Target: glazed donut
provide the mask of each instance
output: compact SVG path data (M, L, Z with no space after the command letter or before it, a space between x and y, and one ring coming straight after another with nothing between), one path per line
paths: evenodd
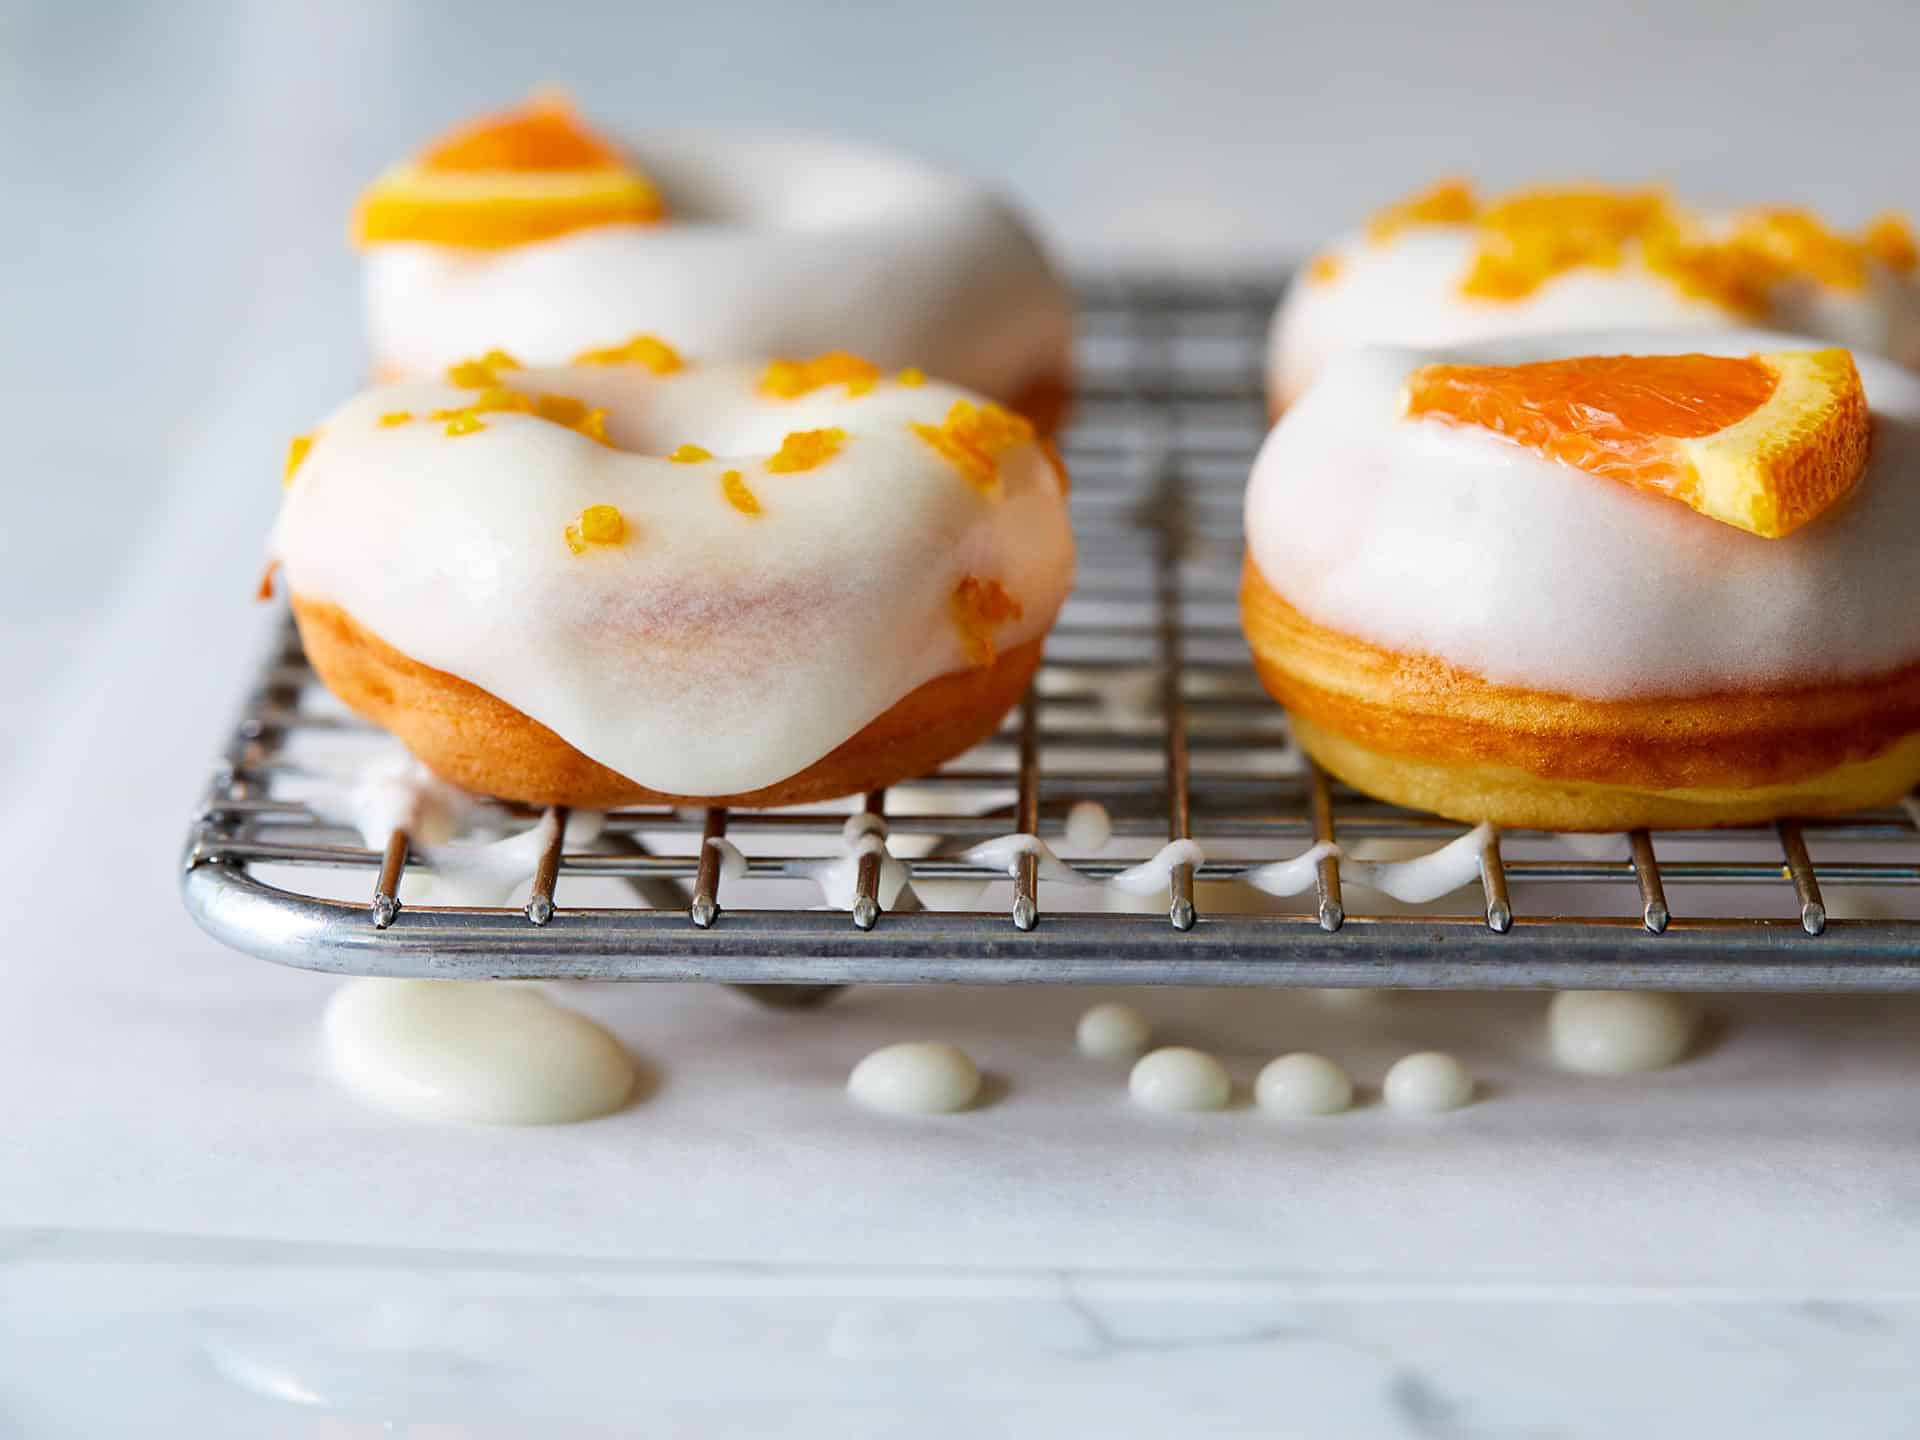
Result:
M530 364L551 365L641 331L667 335L709 361L851 349L890 369L914 365L1015 408L1052 434L1069 403L1072 326L1071 296L1020 217L990 189L889 151L834 140L787 136L665 133L639 136L624 150L587 132L562 101L538 96L523 108L466 125L380 178L361 199L352 233L365 252L366 319L376 375L383 379L437 377L449 364L498 344Z
M1531 189L1481 202L1465 181L1447 181L1377 213L1363 230L1340 239L1299 269L1274 316L1268 347L1268 400L1278 415L1339 354L1366 345L1441 347L1503 337L1586 331L1772 327L1879 354L1920 370L1920 284L1914 233L1903 217L1884 213L1857 235L1840 233L1806 210L1760 208L1709 217L1689 212L1655 190Z
M753 365L690 363L656 339L641 337L560 368L526 369L500 351L452 367L446 380L381 387L353 399L295 445L273 545L311 663L344 703L394 733L436 774L467 788L521 802L602 808L639 802L792 805L880 787L920 774L989 735L1026 688L1074 568L1063 470L1026 420L969 392L842 354Z
M1807 342L1775 334L1736 331L1687 336L1661 332L1504 341L1456 352L1360 351L1339 358L1277 425L1258 456L1247 495L1243 622L1262 682L1291 711L1296 739L1327 770L1375 796L1460 819L1562 831L1711 825L1843 811L1895 799L1920 780L1920 619L1913 554L1920 541L1920 378L1880 359L1838 351L1782 356ZM1597 362L1535 363L1590 352L1629 358L1704 352L1773 370L1786 360L1836 376L1803 451L1779 457L1784 490L1808 502L1771 520L1706 493L1717 470L1703 458L1688 485L1646 482L1571 449L1539 450L1519 413L1465 422L1420 411L1450 376L1537 376ZM1800 487L1816 471L1833 482Z

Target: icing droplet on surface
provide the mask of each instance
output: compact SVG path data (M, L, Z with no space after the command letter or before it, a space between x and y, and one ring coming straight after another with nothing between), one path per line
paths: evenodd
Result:
M696 463L714 458L712 453L703 447L689 443L680 445L668 455L668 459L676 463Z
M1151 1040L1151 1028L1146 1018L1134 1007L1120 1002L1104 1002L1090 1007L1079 1019L1076 1029L1076 1044L1081 1053L1097 1059L1133 1058L1145 1051Z
M894 1113L923 1114L951 1113L967 1108L979 1094L981 1077L972 1059L958 1047L946 1042L903 1042L878 1049L861 1060L850 1073L847 1084L849 1095L865 1106Z
M1457 1058L1444 1052L1428 1051L1408 1055L1396 1062L1387 1073L1382 1086L1382 1096L1389 1108L1411 1113L1437 1113L1461 1108L1472 1100L1475 1087L1473 1078Z
M1260 1108L1288 1115L1326 1115L1348 1110L1352 1103L1354 1086L1343 1067L1323 1056L1308 1052L1296 1052L1276 1058L1262 1068L1255 1082L1255 1099Z
M1693 1037L1699 1014L1691 1000L1675 995L1641 992L1570 991L1556 995L1549 1004L1547 1020L1550 1046L1555 1062L1566 1069L1594 1075L1623 1075L1667 1068L1685 1056Z
M1110 814L1104 806L1095 801L1079 801L1070 808L1066 817L1064 838L1069 847L1083 851L1099 851L1109 843L1112 837L1112 822Z
M632 1092L636 1077L632 1059L612 1035L586 1017L555 1004L536 988L513 984L427 980L357 979L344 984L329 1001L324 1022L325 1047L333 1070L344 1086L376 1105L424 1120L489 1124L551 1124L585 1120L621 1108Z
M1225 1069L1213 1055L1196 1049L1176 1046L1154 1050L1135 1063L1129 1075L1129 1091L1134 1102L1145 1108L1163 1111L1210 1111L1224 1109L1231 1095L1231 1081Z

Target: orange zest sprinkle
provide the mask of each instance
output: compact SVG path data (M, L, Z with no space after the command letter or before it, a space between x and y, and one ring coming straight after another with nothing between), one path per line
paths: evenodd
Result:
M1787 207L1755 208L1718 227L1681 208L1656 189L1585 188L1519 190L1481 207L1461 181L1447 181L1379 213L1369 225L1369 240L1383 244L1407 229L1423 225L1473 225L1477 244L1460 284L1460 294L1479 301L1510 302L1526 298L1557 277L1578 268L1617 268L1637 251L1640 261L1682 293L1744 316L1763 315L1775 286L1795 279L1849 292L1865 286L1870 260L1905 275L1920 265L1920 248L1907 221L1892 213L1876 218L1856 237L1831 228L1809 210ZM1316 261L1307 278L1317 282Z
M1406 381L1405 414L1483 428L1557 463L1678 501L1710 517L1769 539L1785 535L1814 519L1848 493L1865 469L1872 424L1857 370L1847 350L1766 353L1742 358L1702 355L1594 356L1510 366L1432 365L1415 370Z
M712 459L712 453L699 445L688 443L679 446L667 456L669 460L676 463L695 463Z
M895 378L896 383L902 386L911 388L924 385L926 380L925 372L916 367L907 367L898 372Z
M400 241L491 250L536 241L598 225L654 222L666 213L657 187L616 147L586 128L563 97L537 96L521 107L475 120L436 141L414 159L387 170L361 195L352 224L352 238L361 247Z
M760 516L763 512L763 507L758 498L745 483L740 470L726 470L721 478L723 496L733 508L748 516Z
M999 627L1022 619L1022 605L996 580L983 580L969 573L958 582L949 600L949 614L961 638L963 650L970 664L982 668L992 665L997 656L994 634Z
M909 428L955 466L973 487L990 498L997 498L1002 491L999 458L1020 445L1032 442L1035 434L1031 423L1015 413L990 402L977 406L965 400L956 401L939 427L912 421Z
M785 436L779 449L767 462L768 471L774 473L796 473L815 469L838 454L847 438L846 431L837 427L791 432Z
M379 425L384 428L393 428L407 423L414 418L412 412L403 410L383 413L379 418Z
M449 367L447 373L448 382L460 388L482 389L499 384L500 372L521 369L521 365L513 356L496 348L479 357L460 361Z
M484 390L468 406L432 411L428 418L446 421L446 434L453 436L469 434L485 427L479 416L492 413L518 413L561 426L604 445L609 443L605 428L606 412L591 407L576 397L552 393L529 395L496 384Z
M296 473L311 451L315 438L315 434L309 433L296 436L290 441L283 473L283 488L291 485Z
M623 344L609 347L585 350L574 356L571 363L577 366L634 364L643 366L657 375L672 374L684 368L686 362L675 348L654 336L646 334L637 334Z
M275 593L275 576L282 563L276 559L268 563L262 573L255 592L256 601L263 602L271 600Z
M1478 204L1471 184L1462 178L1450 177L1376 212L1367 225L1367 236L1370 242L1378 244L1391 240L1404 230L1420 226L1469 223L1476 218Z
M1510 301L1529 294L1554 277L1581 266L1617 267L1628 244L1641 236L1665 214L1666 203L1658 191L1618 191L1598 189L1524 190L1499 200L1478 215L1479 245L1461 285L1462 294L1475 298Z
M879 368L859 355L834 350L802 361L779 359L772 361L762 375L759 384L760 393L779 398L796 398L831 384L846 383L850 395L866 394L872 390L880 375Z
M586 507L577 519L565 528L564 535L567 544L574 554L584 554L590 546L611 546L621 544L628 537L628 526L620 510L613 505L600 504Z

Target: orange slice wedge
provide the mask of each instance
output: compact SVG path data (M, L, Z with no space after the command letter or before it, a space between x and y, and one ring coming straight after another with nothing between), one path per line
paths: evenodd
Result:
M1595 356L1511 366L1434 364L1414 371L1407 380L1404 413L1409 417L1484 428L1558 463L1674 499L1716 520L1766 538L1783 537L1814 519L1848 493L1863 472L1870 446L1871 414L1850 352L1829 349L1726 357L1693 354L1662 356Z
M405 242L484 249L506 248L600 225L659 221L665 211L657 188L616 147L585 127L565 99L539 95L521 107L475 120L449 133L416 157L385 172L362 194L353 218L352 238L359 247Z

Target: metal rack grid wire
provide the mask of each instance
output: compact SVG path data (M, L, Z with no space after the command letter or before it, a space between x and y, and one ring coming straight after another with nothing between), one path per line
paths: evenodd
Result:
M1318 864L1313 891L1298 907L1234 903L1236 876L1321 841L1437 846L1465 827L1373 801L1331 781L1288 743L1283 713L1259 690L1237 624L1241 489L1266 425L1261 353L1276 281L1179 282L1132 278L1083 285L1078 412L1062 446L1071 471L1080 571L1032 692L991 742L913 784L864 797L864 810L885 817L894 850L912 849L913 888L885 911L881 856L859 860L850 910L738 901L833 851L848 811L616 811L592 847L565 848L565 815L550 815L524 907L403 904L402 878L435 863L403 830L376 851L291 789L303 740L359 729L319 688L288 625L266 665L190 829L182 883L189 911L218 939L261 958L323 971L402 976L722 981L757 988L944 981L1505 988L1568 986L1810 990L1920 989L1920 925L1879 896L1920 898L1916 807L1728 831L1635 833L1616 851L1512 831L1483 845L1478 892L1451 914L1356 901L1336 851ZM1170 840L1200 837L1208 859L1172 868L1164 911L1120 914L1068 887L1042 886L1034 857L1017 862L1005 904L932 908L921 894L995 879L958 853L976 841L1016 830L1060 842L1069 805L1093 799L1111 811L1115 846L1147 852ZM745 878L723 882L720 837L749 849ZM1137 856L1073 858L1085 875L1109 878ZM1668 893L1739 895L1740 906L1673 904ZM1829 915L1836 890L1866 918ZM503 824L541 818L493 806Z

